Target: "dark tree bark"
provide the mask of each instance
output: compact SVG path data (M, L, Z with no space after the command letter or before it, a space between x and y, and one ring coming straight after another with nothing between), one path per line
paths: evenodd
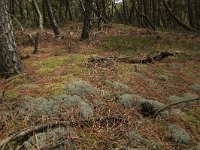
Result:
M19 9L20 13L20 16L22 21L24 21L25 18L24 13L24 0L20 0L19 3L19 7L20 11Z
M69 20L72 21L73 21L73 16L72 15L71 8L69 0L66 0L66 13L65 11L66 15L66 18L69 14Z
M47 21L46 8L46 4L45 0L42 0L42 6L43 20L43 21L46 26Z
M22 69L21 65L20 58L15 41L14 36L11 20L9 15L7 11L7 1L5 0L1 0L0 3L0 43L0 75L6 77L16 74L18 74Z
M123 11L124 19L126 22L126 23L130 23L128 21L127 8L125 0L122 0L123 7Z
M116 15L117 13L119 20L120 18L120 22L123 22L121 23L125 22L124 18L117 8L116 4L115 3L114 1L113 3L113 8L115 9Z
M48 15L51 25L51 26L56 37L60 36L61 34L57 23L55 17L54 17L52 8L49 0L45 0L47 9Z
M40 32L38 32L35 37L34 44L34 49L33 54L37 54L39 49L39 44Z
M10 0L10 14L13 16L15 16L15 0Z
M82 32L81 37L82 40L85 40L89 38L90 24L90 20L92 13L92 8L91 10L92 6L93 0L85 0L84 3L84 9L83 7L84 11L84 19Z
M156 28L152 21L151 22L150 18L140 12L136 5L137 4L134 4L136 11L139 15L140 16L144 18L154 31L155 29L156 31Z

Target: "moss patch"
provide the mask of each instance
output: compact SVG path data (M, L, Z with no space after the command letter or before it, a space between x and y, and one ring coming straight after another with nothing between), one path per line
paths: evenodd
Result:
M18 90L12 89L7 91L6 92L5 94L8 100L11 99L17 98L20 94L20 92Z
M70 63L83 62L86 60L86 56L82 55L66 55L64 56L57 56L46 58L42 60L34 62L34 63L31 65L37 69L37 73L42 74L46 74L50 73L55 70L62 66L63 65L69 65Z

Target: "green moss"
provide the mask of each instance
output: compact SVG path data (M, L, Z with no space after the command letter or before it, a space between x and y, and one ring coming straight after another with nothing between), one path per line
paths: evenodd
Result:
M5 96L6 94L7 99L12 99L17 98L20 94L20 92L14 89L13 89L6 91Z
M57 69L63 65L67 65L66 66L70 64L70 63L74 63L78 62L80 63L85 61L86 60L86 56L82 55L74 55L76 54L72 55L58 56L57 56L45 58L46 59L42 60L32 63L34 64L31 65L37 69L37 73L41 74L44 75L42 74L47 74L52 72Z
M59 84L64 83L72 82L77 79L72 75L74 74L69 74L65 75L52 77L52 82L55 83L61 83ZM79 80L78 78L77 80Z
M80 77L89 72L89 69L84 66L83 66L80 64L71 64L70 66L69 64L68 73L69 74L71 74L75 77Z
M64 83L60 82L62 83L54 83L46 84L48 85L44 86L45 92L43 95L44 96L48 96L57 95L62 93L65 91L63 89Z

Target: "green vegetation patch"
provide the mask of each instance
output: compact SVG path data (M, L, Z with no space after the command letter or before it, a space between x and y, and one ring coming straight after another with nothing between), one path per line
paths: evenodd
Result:
M20 94L21 93L17 90L15 89L11 89L7 91L6 90L5 97L6 95L6 99L9 99L7 100L17 98Z
M169 39L162 39L156 40L155 38L151 37L145 37L139 36L141 37L128 35L126 36L117 36L109 38L103 41L100 46L102 50L109 50L118 52L120 54L127 55L134 54L141 55L141 53L150 53L158 51L182 51L186 52L190 51L191 52L190 54L192 55L194 53L198 55L199 56L200 43L196 41L177 41ZM182 55L181 57L180 55L180 59L186 59L182 57L186 55Z
M38 69L37 72L40 74L45 74L50 73L55 70L62 66L63 65L68 65L72 63L80 62L84 62L86 60L86 56L82 55L76 55L72 54L74 55L57 56L46 58L42 60L34 62L32 66Z

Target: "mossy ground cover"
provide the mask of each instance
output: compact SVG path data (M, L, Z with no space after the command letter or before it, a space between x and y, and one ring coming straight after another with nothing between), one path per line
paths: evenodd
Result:
M98 95L91 100L106 103L106 106L103 107L104 111L99 111L101 107L95 104L94 117L99 117L107 115L121 114L130 119L130 123L134 125L145 138L157 140L165 145L167 149L171 149L173 145L169 144L163 137L166 127L165 121L170 121L179 124L187 129L191 133L194 141L200 141L199 110L198 105L194 105L187 108L180 107L187 115L178 119L175 117L169 117L157 122L151 119L143 120L140 115L136 112L135 108L130 109L126 109L120 106L116 101L116 97L122 94L126 94L105 84L106 80L117 83L122 83L128 86L131 93L137 94L145 98L159 101L165 104L169 104L167 98L171 95L180 95L188 92L195 93L200 96L200 93L191 90L189 86L195 83L200 84L200 39L189 35L165 32L156 32L149 30L129 26L119 25L112 25L99 32L95 30L91 33L91 40L83 42L78 39L76 33L80 32L79 28L80 24L76 25L72 24L74 33L72 37L75 42L72 43L74 49L68 50L65 44L65 39L58 39L54 40L51 33L48 39L43 35L40 47L39 53L36 55L31 54L33 49L30 45L20 45L20 53L29 53L31 57L22 61L24 72L18 76L8 79L0 79L0 92L4 92L5 102L20 103L22 98L26 96L39 97L50 97L61 94L65 92L64 88L66 84L76 82L80 80L86 81L95 87L99 89ZM88 63L87 58L94 54L104 56L117 56L119 57L128 56L140 58L159 51L165 51L178 52L175 56L167 58L160 62L155 62L151 64L130 64L114 62L110 63L94 64ZM111 133L116 132L120 129L114 128L104 128L100 126L89 129L78 129L81 135L80 142L86 147L97 147L109 142L115 145L117 144L111 141L117 141L122 145L127 142L115 137L120 135ZM2 123L1 127L8 126L4 131L13 130L21 126L11 119L12 123L6 122ZM29 125L29 121L23 121L22 128ZM3 132L0 139L10 134ZM48 118L44 118L43 122L48 121ZM63 27L63 32L69 28ZM5 107L1 107L0 110L5 110Z

